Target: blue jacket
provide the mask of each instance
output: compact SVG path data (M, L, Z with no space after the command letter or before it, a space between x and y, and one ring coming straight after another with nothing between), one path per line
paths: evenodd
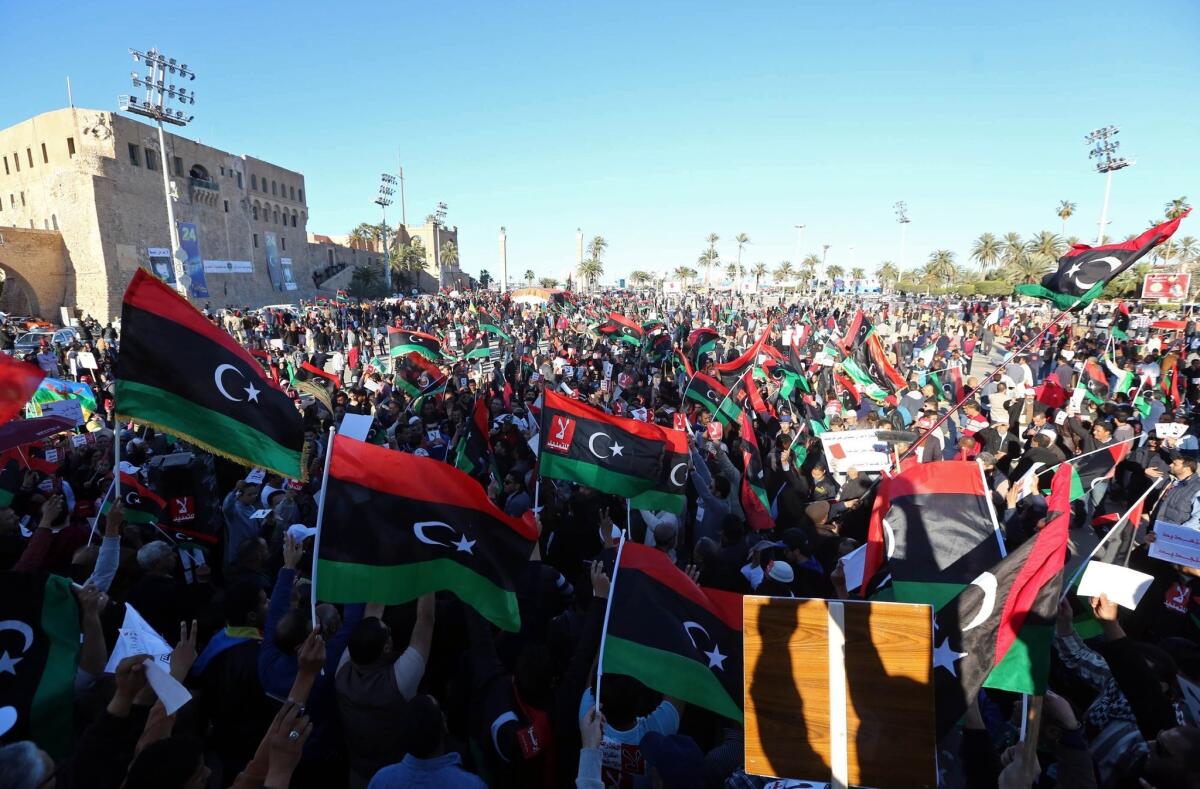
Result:
M464 770L461 765L461 757L456 753L449 753L430 759L419 759L410 754L406 755L400 763L390 765L379 770L369 783L368 789L418 789L422 787L437 787L437 789L486 789L486 784L477 776Z

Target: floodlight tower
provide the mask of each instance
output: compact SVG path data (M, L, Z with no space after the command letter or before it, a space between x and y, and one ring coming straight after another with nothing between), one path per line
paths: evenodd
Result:
M1102 245L1104 241L1112 179L1112 173L1134 164L1134 160L1115 155L1120 143L1114 139L1119 130L1117 126L1106 126L1091 132L1085 138L1086 144L1095 146L1089 153L1089 158L1096 160L1096 171L1106 175L1106 183L1098 234L1097 245Z
M144 53L131 48L130 52L135 62L144 62L148 70L144 76L135 71L131 73L133 87L145 89L140 103L134 95L119 95L119 109L156 120L158 132L160 163L163 180L176 289L186 299L191 279L182 266L185 256L179 245L178 231L175 221L163 126L164 121L182 127L195 118L181 109L172 109L169 105L171 101L178 101L181 106L194 105L195 93L184 88L177 88L172 79L177 75L180 82L195 80L195 73L173 58L168 58L154 47Z
M899 269L904 270L907 226L911 221L907 213L907 205L905 201L898 201L893 205L897 220L901 228L901 238L899 260Z
M387 236L386 207L392 204L397 177L388 173L382 173L377 197L374 202L381 207L382 221L381 228L385 273L385 284L388 294L392 295L392 280L391 263L388 250Z

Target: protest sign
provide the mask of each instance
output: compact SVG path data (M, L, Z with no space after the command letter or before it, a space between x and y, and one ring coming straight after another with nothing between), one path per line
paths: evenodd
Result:
M1077 595L1086 598L1095 597L1103 593L1111 600L1121 606L1130 610L1134 610L1153 581L1153 576L1122 566L1092 560L1086 567L1077 589Z
M1149 556L1155 559L1194 568L1200 568L1200 530L1160 520L1154 524L1155 541L1150 545Z
M366 441L369 434L370 428L373 420L372 416L368 415L345 413L339 428L338 433L360 441Z
M84 424L85 420L81 403L75 399L46 402L42 404L42 416L57 416L72 420L76 427Z
M853 431L831 431L823 433L820 437L828 468L836 474L839 482L844 481L846 472L852 467L860 471L880 471L891 467L892 459L888 443L883 441L876 430L855 430Z
M77 353L76 359L78 366L88 369L94 370L98 368L96 360L92 352L81 351Z
M937 778L932 655L932 614L929 605L748 596L743 598L745 734L745 769L748 774L831 781L835 784L880 787L936 787Z
M1164 439L1178 439L1186 432L1188 425L1183 423L1171 422L1160 422L1155 424L1154 428L1156 437Z

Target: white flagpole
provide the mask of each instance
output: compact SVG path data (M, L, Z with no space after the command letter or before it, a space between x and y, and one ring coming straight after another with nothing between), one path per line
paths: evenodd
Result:
M115 501L120 500L121 495L120 484L120 436L121 432L119 419L114 419L114 425L115 429L114 433L113 450L114 459L113 478Z
M1064 584L1060 596L1060 600L1065 599L1069 592L1088 564L1096 555L1102 546L1122 528L1133 510L1137 507L1161 484L1163 477L1158 477L1153 483L1130 507L1117 521L1091 551L1082 563L1080 563L1070 579ZM1138 528L1135 523L1134 528Z
M595 690L595 698L596 712L600 714L601 683L603 672L605 641L608 629L620 561L625 543L625 535L622 534L613 567L613 571L608 592L597 661L597 670Z
M314 627L318 621L316 612L317 604L317 576L319 552L329 473L335 435L334 427L330 426L321 486L319 493L318 509L314 541L312 571L311 576L311 597L310 602L312 623Z

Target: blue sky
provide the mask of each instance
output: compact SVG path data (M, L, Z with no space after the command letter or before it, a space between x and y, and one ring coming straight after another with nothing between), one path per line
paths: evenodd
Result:
M64 2L31 4L0 0L0 49L7 53L0 127L66 104L64 76L71 75L77 106L115 108L117 94L129 91L129 48L159 47L197 69L195 122L188 132L211 145L268 159L306 174L312 231L337 234L379 215L374 199L379 173L404 162L409 220L419 221L443 200L459 230L462 266L498 273L497 229L508 229L509 273L560 276L574 263L575 227L609 240L605 277L695 264L708 233L717 232L723 261L735 259L734 234L751 236L742 263L792 261L829 243L828 262L873 269L884 259L900 261L899 232L891 205L905 199L911 215L905 261L912 268L939 247L954 250L963 261L979 232L1061 230L1055 211L1060 198L1079 203L1067 234L1095 239L1104 179L1092 171L1083 137L1096 126L1119 125L1121 150L1138 164L1115 175L1110 215L1112 234L1141 230L1173 196L1200 198L1200 108L1194 84L1200 69L1200 5L1183 0L1144 4L1095 1L979 3L910 2L804 3L611 2L281 3L195 3L149 6ZM798 253L795 224L807 225Z

